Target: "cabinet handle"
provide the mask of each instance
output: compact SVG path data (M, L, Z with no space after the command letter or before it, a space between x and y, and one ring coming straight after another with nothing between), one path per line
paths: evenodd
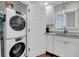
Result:
M64 44L68 44L68 42L64 42Z

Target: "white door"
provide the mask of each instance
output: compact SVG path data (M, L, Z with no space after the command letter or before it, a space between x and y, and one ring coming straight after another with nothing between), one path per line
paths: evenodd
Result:
M62 37L55 36L54 39L54 53L55 55L64 57L65 55L65 46L64 41L60 40L64 38Z
M50 53L54 54L54 40L52 35L46 35L46 51Z
M28 13L27 13L28 15L27 15L28 16L27 19L29 23L28 23L28 31L27 32L28 34L27 34L28 35L27 37L30 37L27 39L28 44L27 45L29 46L27 47L28 49L27 50L28 52L27 52L28 56L37 56L42 54L45 53L45 35L44 34L45 33L46 25L45 23L46 23L44 16L45 17L44 15L45 15L45 11L44 8L42 8L41 6L38 5L35 5L33 4L33 5L28 6L28 9L29 9ZM29 50L29 51L28 50ZM29 54L28 53L29 53Z
M72 42L68 42L67 46L66 47L66 56L69 57L79 57L79 43Z

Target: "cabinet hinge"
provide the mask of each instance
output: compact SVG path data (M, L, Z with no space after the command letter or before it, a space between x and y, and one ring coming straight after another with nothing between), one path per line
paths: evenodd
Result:
M27 30L30 32L30 29Z
M30 9L28 9L28 12L30 12Z

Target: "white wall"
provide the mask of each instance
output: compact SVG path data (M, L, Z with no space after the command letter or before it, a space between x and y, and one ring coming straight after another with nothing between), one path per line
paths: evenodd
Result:
M2 1L0 1L0 11L4 11L4 2Z
M45 7L46 9L46 16L47 24L53 24L53 16L54 12L53 5Z
M12 2L14 6L14 8L12 9L19 11L23 13L26 13L27 11L27 6L23 4L19 1L12 1ZM5 9L5 2L4 1L0 1L0 11L3 11L4 13Z
M26 13L27 11L27 6L23 4L19 1L12 1L12 2L14 6L14 8L12 8L23 13ZM0 1L0 11L4 11L5 9L5 2L4 1Z
M23 13L26 13L27 11L27 6L23 4L19 1L12 1L13 5L14 5L14 9L17 11L19 11Z
M79 1L74 2L76 1L72 2L69 2L64 4L65 9L68 9L79 8ZM56 6L54 6L56 12L61 11L62 11L63 4Z
M54 24L54 6L52 5L47 6L45 7L46 11L46 22L47 20L46 24L48 25L50 25ZM53 26L49 26L49 30L52 31Z

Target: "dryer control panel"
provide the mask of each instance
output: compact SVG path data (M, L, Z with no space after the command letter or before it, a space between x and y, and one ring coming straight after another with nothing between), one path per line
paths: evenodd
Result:
M22 40L21 36L20 38L16 38L15 41L21 41Z

